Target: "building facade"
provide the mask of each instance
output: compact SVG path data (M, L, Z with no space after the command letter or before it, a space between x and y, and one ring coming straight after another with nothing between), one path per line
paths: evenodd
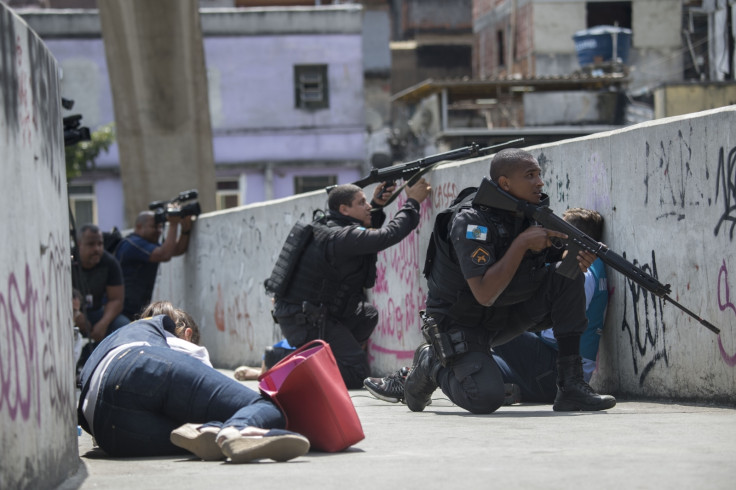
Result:
M217 209L285 197L335 184L355 181L367 168L363 62L363 12L359 5L318 7L202 9L200 13L204 42L217 183ZM20 10L20 14L42 38L59 63L62 92L65 98L75 100L74 108L63 115L81 114L83 124L93 130L115 121L102 33L96 10ZM108 152L101 153L93 166L69 182L70 201L78 222L96 222L103 230L132 227L124 218L117 146L113 145Z

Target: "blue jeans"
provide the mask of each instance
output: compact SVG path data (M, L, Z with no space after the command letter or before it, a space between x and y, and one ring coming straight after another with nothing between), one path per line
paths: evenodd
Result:
M217 427L233 426L240 429L250 426L265 428L285 428L285 418L278 407L255 391L211 368L184 353L160 346L135 346L121 353L109 366L103 377L95 410L93 427L95 439L102 449L112 456L119 457L171 455L187 452L171 443L169 438L172 430L186 423L195 423Z
M107 328L105 336L109 335L116 330L131 323L131 320L124 315L120 314L111 321ZM97 309L88 309L86 312L86 316L91 326L94 326L102 317L104 313L104 306Z
M523 402L532 403L553 403L557 392L557 351L534 333L527 332L506 343L493 348L494 353L493 357L502 373L505 382L517 384L521 390L521 398Z

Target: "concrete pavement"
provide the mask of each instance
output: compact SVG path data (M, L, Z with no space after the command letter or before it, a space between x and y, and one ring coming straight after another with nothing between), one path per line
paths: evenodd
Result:
M94 445L86 432L79 438L80 470L58 489L144 489L261 488L272 490L347 488L354 490L383 488L418 489L493 488L552 489L583 488L602 489L733 489L736 484L736 408L622 400L610 411L590 413L556 413L547 405L517 405L503 408L491 415L472 415L455 406L438 390L424 413L411 413L405 405L380 402L363 390L350 391L367 438L342 454L312 453L287 463L265 462L241 465L173 457L108 460ZM246 382L247 386L256 387L256 382Z

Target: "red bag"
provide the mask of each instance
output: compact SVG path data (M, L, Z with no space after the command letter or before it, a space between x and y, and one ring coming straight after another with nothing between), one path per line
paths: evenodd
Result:
M329 452L340 451L364 439L361 423L338 368L329 344L321 340L313 340L283 359L258 378L260 391L280 407L287 420L286 429L302 434L309 439L312 449Z

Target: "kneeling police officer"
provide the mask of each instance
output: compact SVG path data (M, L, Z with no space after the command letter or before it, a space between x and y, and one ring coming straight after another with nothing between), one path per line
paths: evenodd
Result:
M330 191L328 197L328 211L324 217L311 223L311 236L297 263L293 265L293 272L286 288L280 294L276 292L273 315L289 344L296 347L318 338L330 344L347 389L362 388L362 382L370 373L364 346L378 322L378 313L375 307L366 301L365 290L375 285L377 253L398 243L417 227L420 219L420 203L426 199L432 189L424 178L415 184L405 190L407 200L392 219L383 227L386 216L382 208L396 187L378 184L370 204L361 188L352 184L338 185Z

